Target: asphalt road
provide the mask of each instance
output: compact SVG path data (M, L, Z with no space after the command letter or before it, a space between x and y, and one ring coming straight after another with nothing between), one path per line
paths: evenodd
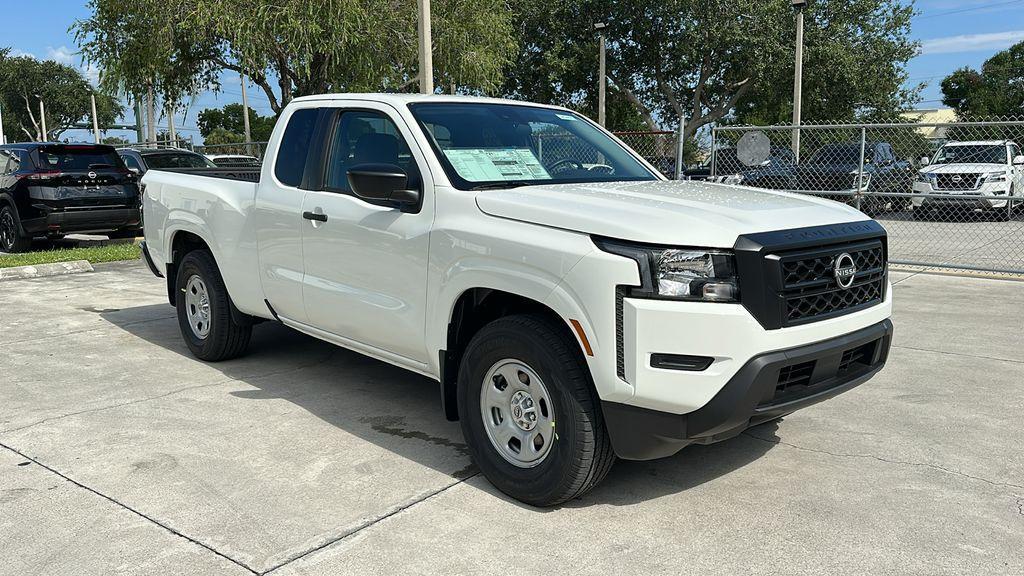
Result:
M161 282L135 263L99 266L96 273L0 283L0 575L163 574L625 574L1024 574L1024 359L1020 312L1024 307L1024 282L896 274L896 337L889 365L876 379L845 395L716 445L688 448L672 458L646 463L619 462L598 490L557 509L541 510L514 503L493 490L469 462L458 426L443 420L433 382L271 324L258 326L249 356L213 366L192 360L182 343Z

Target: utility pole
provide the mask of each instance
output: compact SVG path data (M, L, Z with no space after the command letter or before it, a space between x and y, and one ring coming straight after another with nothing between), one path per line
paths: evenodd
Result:
M134 107L136 130L137 142L141 144L145 139L144 123L142 109L142 100L137 94L135 97Z
M166 112L168 120L168 133L170 142L172 147L177 147L177 139L174 122L173 110L173 106L168 104Z
M793 7L796 11L796 40L794 86L793 109L793 121L792 148L798 163L800 155L800 137L802 94L803 40L804 16L804 10L807 4L807 0L791 0Z
M40 96L39 106L40 112L41 134L41 141L44 142L48 141L48 132L46 124L45 115L45 111L44 102Z
M93 126L94 137L95 143L99 144L101 140L98 122L97 109L96 104L95 93L90 93L91 103L91 107Z
M147 133L147 139L151 142L155 143L157 139L157 134L155 118L154 99L154 94L152 82L150 82L147 87L146 108L148 135Z
M594 27L599 33L599 65L598 108L598 122L603 128L606 124L606 40L604 30L608 25L604 23L595 23Z
M419 57L420 73L419 77L420 93L425 94L434 94L432 62L431 17L430 0L418 0L419 16Z
M251 140L250 124L249 109L247 101L247 96L246 83L244 74L240 74L242 93L243 114L244 134L245 142L248 144Z

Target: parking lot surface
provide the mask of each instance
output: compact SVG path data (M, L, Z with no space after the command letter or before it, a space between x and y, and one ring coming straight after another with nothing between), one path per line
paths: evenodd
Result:
M618 462L607 480L584 498L545 511L512 502L493 489L471 465L457 424L443 420L434 382L269 323L257 326L248 356L217 365L194 361L183 344L162 283L137 263L98 266L95 273L2 283L0 297L0 575L123 574L587 574L1024 574L1024 329L1024 282L894 273L896 338L887 369L854 391L716 445L690 447L673 457L653 462Z

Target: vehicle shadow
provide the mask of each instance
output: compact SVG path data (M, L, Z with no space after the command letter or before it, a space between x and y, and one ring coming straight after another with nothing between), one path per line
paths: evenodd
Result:
M248 354L240 359L209 365L247 389L229 391L230 396L252 400L283 399L337 428L398 455L461 480L476 474L457 422L447 422L440 411L437 383L430 379L312 338L276 323L256 325ZM753 462L773 447L775 424L759 426L757 435L765 440L742 436L710 446L690 446L673 457L647 462L618 461L607 479L596 490L564 506L575 507L599 504L626 505L642 502L694 488ZM151 344L183 356L183 361L196 362L182 341L172 309L165 304L101 311L100 317ZM476 481L472 484L517 505L488 484Z

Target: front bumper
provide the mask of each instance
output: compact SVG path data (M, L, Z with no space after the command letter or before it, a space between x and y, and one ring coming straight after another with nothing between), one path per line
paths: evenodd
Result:
M616 454L623 459L646 460L668 456L693 443L707 444L735 436L747 428L770 420L845 392L868 380L884 366L890 346L893 328L890 319L885 320L839 337L755 356L747 361L709 401L694 411L678 414L607 401L602 402L604 417Z
M1007 200L999 197L1010 198L1010 184L1006 182L983 183L977 189L967 190L935 190L930 183L915 181L913 185L913 192L922 196L912 198L913 207L922 209L939 208L990 209L1007 207Z

